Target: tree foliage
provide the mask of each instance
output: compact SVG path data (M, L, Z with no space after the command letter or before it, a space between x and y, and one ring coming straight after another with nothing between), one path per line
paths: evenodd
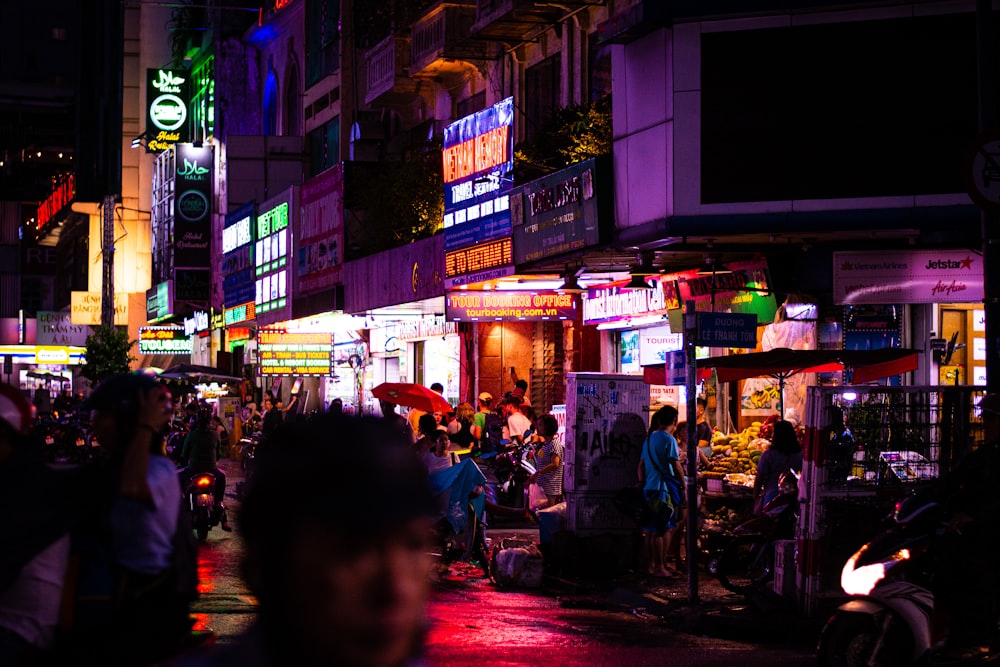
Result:
M522 171L543 173L563 168L587 159L611 153L613 140L611 96L607 95L593 101L557 109L550 120L532 141L524 142L517 147L514 157Z
M365 176L352 179L350 192L345 192L347 248L346 259L354 259L402 245L431 236L442 228L444 208L441 144L439 140L434 142L411 147L404 151L404 160L388 160L364 166Z
M129 340L127 329L116 327L107 327L101 326L86 338L86 361L81 369L81 373L93 386L105 378L114 374L128 371L130 363L137 359L129 354L132 347L136 344L135 340Z

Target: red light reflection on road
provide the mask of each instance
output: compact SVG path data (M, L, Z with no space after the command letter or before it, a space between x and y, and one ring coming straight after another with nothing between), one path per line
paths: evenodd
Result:
M199 594L204 594L209 593L215 590L217 577L221 574L221 570L223 555L220 550L211 548L204 544L198 550L197 570L198 582L197 590Z
M209 615L204 613L193 613L189 615L194 619L194 623L192 627L192 631L205 631L209 629Z

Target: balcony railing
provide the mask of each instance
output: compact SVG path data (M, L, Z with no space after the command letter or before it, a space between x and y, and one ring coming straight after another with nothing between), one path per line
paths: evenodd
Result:
M481 38L500 40L502 41L523 39L534 30L557 22L564 14L564 10L560 7L540 3L536 4L533 0L476 0L476 17L471 32ZM577 2L568 2L560 5L580 4Z
M416 82L409 77L408 70L410 54L409 38L391 35L366 53L367 83L365 102L370 104L390 94L412 94L416 89Z
M468 60L480 60L485 56L486 46L482 40L469 39L469 33L475 18L475 4L470 0L453 2L440 2L431 7L412 27L410 73L415 76L443 76L464 71L469 67Z

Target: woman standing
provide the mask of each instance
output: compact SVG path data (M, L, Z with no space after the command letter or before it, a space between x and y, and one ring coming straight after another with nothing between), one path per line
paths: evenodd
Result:
M671 578L677 575L664 567L665 539L666 532L677 525L677 509L682 505L684 498L683 482L684 476L680 466L677 442L672 434L677 425L678 413L676 408L668 405L657 411L653 416L649 432L642 446L642 454L638 469L638 478L643 485L646 503L649 510L643 524L648 563L648 573L655 577Z
M535 451L537 472L529 478L529 482L537 483L546 496L546 502L542 507L550 507L562 501L563 475L563 462L564 448L562 444L556 437L558 430L558 423L553 415L546 413L536 419L536 435L542 440Z
M754 485L755 511L759 512L772 499L779 493L779 477L786 471L791 469L798 473L802 468L802 457L801 446L798 441L794 426L789 421L775 421L771 444L763 453L758 462Z
M470 403L462 402L455 409L455 416L447 426L448 437L453 449L464 450L471 450L478 442L480 429L474 422L475 412Z

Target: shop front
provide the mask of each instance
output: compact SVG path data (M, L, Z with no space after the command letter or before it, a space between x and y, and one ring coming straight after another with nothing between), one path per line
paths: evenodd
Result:
M384 382L412 382L426 386L436 383L442 384L445 396L453 405L468 398L470 364L466 340L460 327L445 321L444 274L444 235L438 235L347 263L343 265L344 310L364 319L359 328L363 336L351 361L357 386L354 401L365 413L378 413L378 402L371 396L371 389Z

